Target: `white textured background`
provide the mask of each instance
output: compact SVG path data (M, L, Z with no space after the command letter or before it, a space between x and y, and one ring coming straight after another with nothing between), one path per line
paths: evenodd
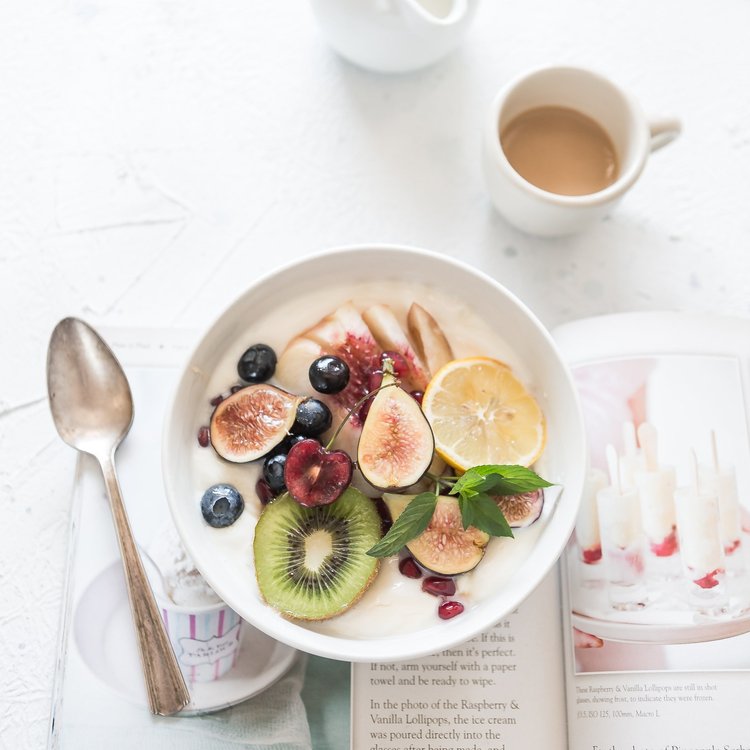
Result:
M0 7L0 533L0 749L42 748L47 727L59 610L73 455L55 436L45 404L44 359L48 334L58 318L75 313L95 324L202 327L261 271L326 246L376 240L416 244L462 258L488 271L525 300L549 326L585 315L633 309L685 308L748 315L750 310L750 3L745 0L627 0L485 0L461 50L427 72L395 78L367 74L337 59L321 41L306 3L167 0L7 0ZM561 241L535 240L513 231L489 208L478 161L479 129L495 91L510 77L528 67L551 62L573 62L596 67L633 91L649 113L681 115L686 130L678 142L656 155L614 216L582 237Z

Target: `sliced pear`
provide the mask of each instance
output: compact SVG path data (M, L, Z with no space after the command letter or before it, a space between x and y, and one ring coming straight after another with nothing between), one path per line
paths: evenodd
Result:
M408 393L398 386L391 386L378 391L373 399L359 439L357 451L357 461L359 469L366 480L375 487L386 491L406 488L418 481L429 467L433 459L434 449L434 438L430 427L417 401ZM390 385L396 381L391 372L383 374L382 385Z
M410 389L424 390L429 380L429 374L424 364L414 349L402 327L392 310L387 305L377 304L368 308L362 313L362 317L380 346L385 351L393 351L403 356L409 367L409 373L407 379Z
M407 325L417 354L426 365L431 375L435 374L441 367L455 358L450 345L440 326L432 315L417 303L412 303L407 316Z
M480 562L490 538L488 534L474 527L463 528L460 509L456 498L451 496L439 496L432 519L424 532L407 543L407 548L420 565L436 573L444 575L456 575L470 571ZM383 499L394 522L415 495L398 495L385 493Z

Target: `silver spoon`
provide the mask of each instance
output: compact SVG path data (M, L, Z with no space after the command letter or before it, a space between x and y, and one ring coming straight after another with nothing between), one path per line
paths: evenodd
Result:
M51 336L47 359L47 378L50 407L55 425L60 436L68 445L94 456L101 465L121 551L131 609L136 630L150 708L154 714L170 715L180 711L191 699L164 628L132 535L116 475L114 460L116 450L130 429L133 419L133 407L131 393L125 374L111 350L92 328L82 321L74 318L67 318L59 322Z

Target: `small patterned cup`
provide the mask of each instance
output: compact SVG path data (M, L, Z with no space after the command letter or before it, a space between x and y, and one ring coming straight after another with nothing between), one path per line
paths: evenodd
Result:
M239 656L243 621L237 613L222 602L200 606L180 606L156 596L166 630L183 674L190 684L197 682L208 682L219 679L235 665Z

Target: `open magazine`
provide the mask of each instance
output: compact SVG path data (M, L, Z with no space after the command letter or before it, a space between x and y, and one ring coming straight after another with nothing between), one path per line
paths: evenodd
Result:
M231 708L188 718L158 719L147 713L112 530L98 472L84 461L79 467L65 613L53 708L51 748L205 748L255 747L375 750L678 749L750 748L750 721L745 706L750 685L750 456L747 391L750 380L750 321L666 313L648 313L601 317L568 324L553 332L580 388L591 452L589 480L575 533L560 563L520 607L475 639L435 656L398 664L352 664L350 689L347 665L314 657L301 659L247 626L238 663L223 679L194 690L198 710ZM137 397L134 433L121 452L121 478L136 536L145 549L169 519L160 494L158 448L162 411L192 336L185 332L104 331L124 363Z
M750 355L750 322L673 313L645 313L601 317L567 324L553 333L580 389L590 450L589 480L575 532L558 569L517 610L474 640L437 656L393 665L354 665L352 681L352 746L358 750L508 750L512 748L616 750L749 748L750 726L746 705L750 682L750 466L747 390Z

